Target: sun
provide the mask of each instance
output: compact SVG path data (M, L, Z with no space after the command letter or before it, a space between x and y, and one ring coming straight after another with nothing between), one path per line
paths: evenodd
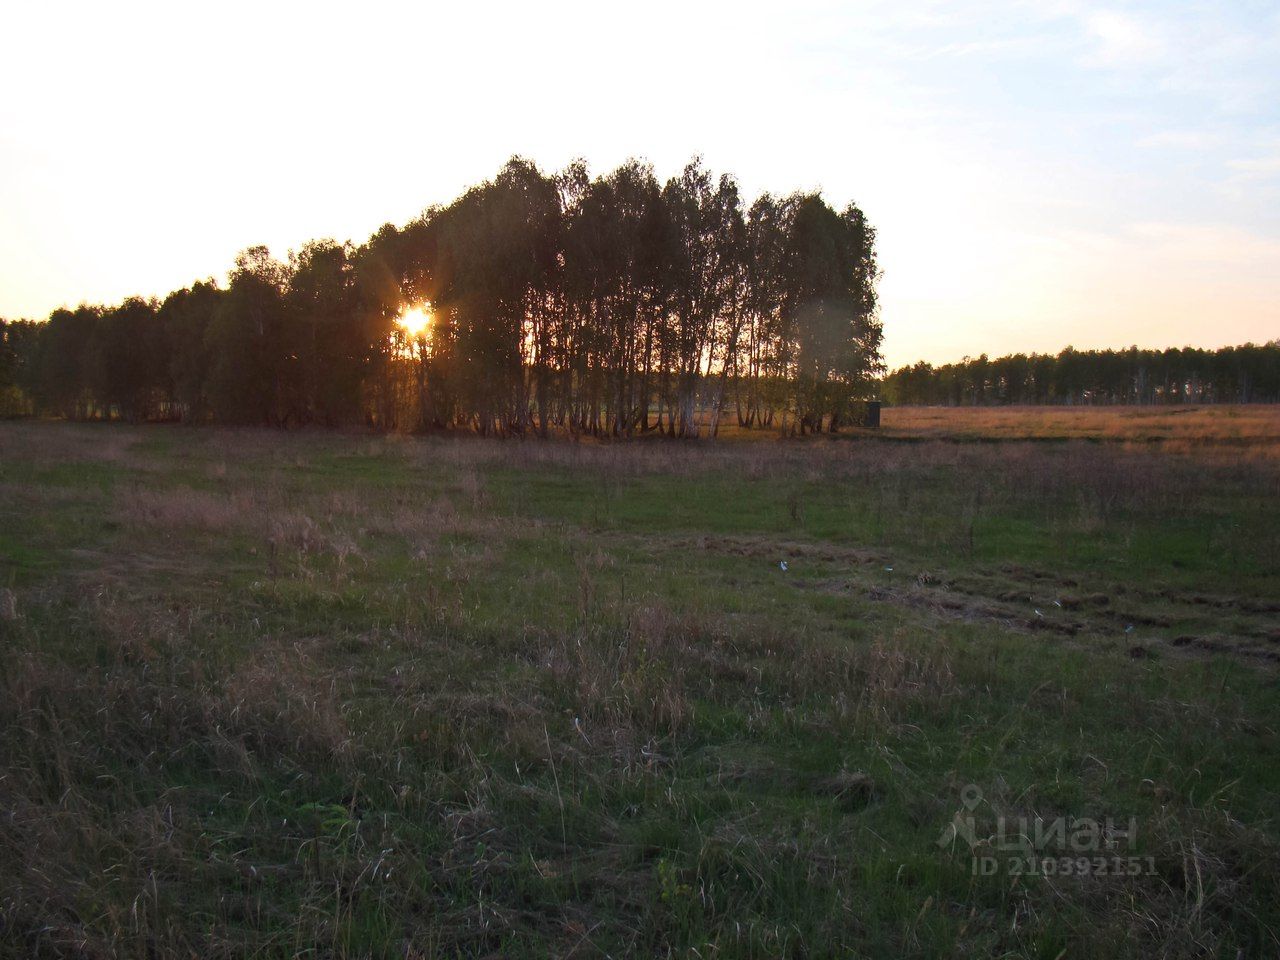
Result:
M424 338L429 335L432 318L429 302L421 305L406 307L397 318L397 323L409 338L414 339Z

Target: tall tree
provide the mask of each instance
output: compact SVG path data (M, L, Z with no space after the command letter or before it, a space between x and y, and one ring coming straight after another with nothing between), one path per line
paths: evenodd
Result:
M360 418L361 381L368 352L360 322L352 247L327 240L309 242L291 256L286 301L290 341L288 352L298 360L298 405L301 419L331 425L355 422Z
M170 348L164 327L159 323L156 303L131 297L118 306L105 310L97 320L90 339L85 363L87 384L103 415L134 421L167 414L167 403L172 393L168 367Z
M217 312L222 294L214 281L198 281L190 287L173 292L161 304L158 313L159 321L167 327L171 353L169 360L176 417L188 422L201 422L209 413L208 386L211 362L208 334Z
M229 423L262 423L285 424L297 375L297 358L286 355L286 322L284 296L287 275L286 268L272 257L265 246L247 248L237 257L226 294L221 299L205 338L212 358L208 383L208 401L217 419Z
M742 215L737 183L727 175L716 181L697 158L665 186L664 195L675 239L675 255L672 266L671 328L669 337L674 348L676 387L670 430L674 436L695 437L699 432L696 405L703 376L714 360L714 342L731 298L737 271L738 245L737 235Z

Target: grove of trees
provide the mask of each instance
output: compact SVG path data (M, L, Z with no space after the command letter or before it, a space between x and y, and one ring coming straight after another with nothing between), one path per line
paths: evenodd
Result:
M957 405L1056 404L1280 403L1280 340L1261 345L1248 344L1214 350L1191 348L1078 351L1069 347L1057 355L1016 354L990 360L986 355L936 367L923 362L895 370L885 376L881 387L886 400L900 404Z
M471 429L487 435L570 433L623 436L646 432L683 437L717 433L725 416L742 426L800 433L836 429L854 418L856 402L874 393L881 372L875 231L855 204L839 212L814 193L759 197L747 207L732 176L713 176L697 159L664 184L639 160L594 179L580 162L551 177L526 160L513 157L498 175L400 228L387 224L360 247L327 240L311 241L280 263L262 246L240 253L226 283L198 282L158 301L132 297L117 305L58 309L45 321L0 321L0 412L75 418L293 425L366 424L383 430ZM426 305L432 321L419 335L396 323L406 308Z

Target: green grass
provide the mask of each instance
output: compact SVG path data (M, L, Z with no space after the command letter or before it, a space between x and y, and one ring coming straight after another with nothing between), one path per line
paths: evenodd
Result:
M15 956L889 956L1257 956L1280 950L1277 676L1280 519L1271 502L1280 471L1272 461L1083 443L828 442L589 446L28 423L0 427L0 925L0 953ZM938 846L970 783L982 788L975 819L989 833L999 816L1137 819L1135 854L1155 868L1138 876L974 876L968 846Z

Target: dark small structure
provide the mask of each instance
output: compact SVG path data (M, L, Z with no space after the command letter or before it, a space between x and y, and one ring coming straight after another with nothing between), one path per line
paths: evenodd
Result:
M866 428L873 429L880 429L880 423L881 402L878 400L868 400L865 404L865 408L863 424Z

